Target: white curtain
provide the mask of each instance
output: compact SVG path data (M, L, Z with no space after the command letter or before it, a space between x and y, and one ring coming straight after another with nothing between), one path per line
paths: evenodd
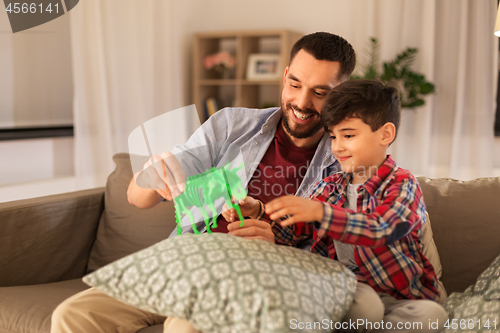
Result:
M359 15L353 28L355 45L367 45L369 35L378 38L381 48L380 58L384 61L392 60L395 54L408 47L415 47L419 50L414 67L436 85L436 94L426 98L425 106L411 110L403 109L402 122L398 136L390 151L400 166L409 169L415 174L433 177L450 177L464 180L491 176L493 171L494 134L493 130L498 67L498 39L493 34L498 0L356 0L353 7ZM358 49L359 62L364 60Z
M179 59L180 52L176 52L173 22L173 12L170 7L171 1L101 0L86 0L81 2L70 12L74 86L75 169L79 189L103 186L107 177L115 168L112 158L113 154L120 152L128 152L127 139L130 133L144 122L156 116L185 105L182 86L184 79ZM185 141L186 138L176 138Z

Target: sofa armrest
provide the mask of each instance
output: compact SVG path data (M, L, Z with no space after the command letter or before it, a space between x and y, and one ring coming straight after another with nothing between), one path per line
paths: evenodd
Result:
M28 285L55 282L82 277L85 273L91 247L95 239L96 232L100 217L104 209L104 188L94 189L44 197L4 203L0 203L0 286Z

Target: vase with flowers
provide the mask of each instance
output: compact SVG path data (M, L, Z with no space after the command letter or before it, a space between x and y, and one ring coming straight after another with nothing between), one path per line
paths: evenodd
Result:
M233 73L235 66L235 60L233 56L227 51L222 51L217 53L209 55L204 58L204 67L205 69L213 71L217 73L216 76L220 78L227 79L234 77Z

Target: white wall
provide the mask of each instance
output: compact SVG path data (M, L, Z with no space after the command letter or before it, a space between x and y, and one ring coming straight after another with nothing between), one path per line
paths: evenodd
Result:
M14 140L12 141L0 141L0 156L4 157L0 166L0 186L16 183L25 183L34 181L45 180L57 177L73 176L73 138L49 138L47 139Z
M76 190L74 175L74 165L73 161L74 155L73 142L73 138L61 137L63 138L32 139L26 140L0 141L0 155L1 159L0 168L0 202L4 202L9 201L46 195L61 193Z

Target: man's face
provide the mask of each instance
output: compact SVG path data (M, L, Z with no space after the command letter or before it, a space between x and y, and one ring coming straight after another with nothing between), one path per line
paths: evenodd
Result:
M323 133L323 128L320 118L320 114L326 94L337 85L341 83L338 79L340 68L340 63L323 60L317 60L311 54L301 49L295 56L290 65L286 68L284 76L284 86L281 98L281 107L283 111L283 125L287 134L291 136L292 141L298 141L294 139L308 139L313 138L314 141L319 140Z

